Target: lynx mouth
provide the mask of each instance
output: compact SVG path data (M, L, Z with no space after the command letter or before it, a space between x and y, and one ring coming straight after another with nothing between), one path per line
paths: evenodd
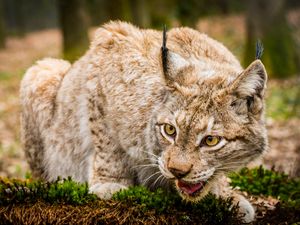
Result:
M205 186L207 182L205 181L201 181L197 183L191 183L185 182L181 180L177 180L176 183L177 187L179 188L181 192L191 197L193 197L195 196L202 191Z

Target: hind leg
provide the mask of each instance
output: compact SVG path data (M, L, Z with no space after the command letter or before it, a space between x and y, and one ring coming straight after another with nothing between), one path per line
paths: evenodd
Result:
M51 58L39 61L33 66L28 69L21 83L20 93L21 103L21 140L25 154L32 171L34 177L45 177L43 164L44 148L44 139L43 135L51 125L52 116L55 109L54 103L59 86L65 74L70 67L69 63L65 61L56 59L49 59Z

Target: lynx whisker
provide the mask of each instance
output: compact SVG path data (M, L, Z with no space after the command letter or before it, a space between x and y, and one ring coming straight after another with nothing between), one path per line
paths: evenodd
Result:
M142 165L138 165L131 167L134 168L140 168L153 167L158 167L158 164L146 164Z
M160 170L165 177L171 179L175 177L165 168L165 167L161 157L158 159L158 166Z
M160 157L158 156L153 153L142 150L138 150L144 153L146 153L150 155L155 157L157 159Z
M164 177L162 173L157 179L156 177L156 179L153 183L153 184L150 185L154 187L155 187L155 185L158 181L160 179Z
M154 161L156 164L158 161L158 159L154 158L147 157L143 158L145 162L147 160Z
M146 185L146 184L152 177L156 176L156 175L161 173L162 172L158 171L157 172L152 174L146 179L142 181L142 184L145 185Z
M235 162L226 162L219 165L234 165L238 164L239 165L245 163L242 161L239 161Z
M163 186L166 185L166 184L168 180L163 176L160 182L159 186Z
M218 168L218 170L223 171L229 172L235 170L239 168L240 167L222 167Z
M246 164L243 162L234 162L230 163L223 163L222 165L216 166L216 168L227 167L238 167L243 166Z

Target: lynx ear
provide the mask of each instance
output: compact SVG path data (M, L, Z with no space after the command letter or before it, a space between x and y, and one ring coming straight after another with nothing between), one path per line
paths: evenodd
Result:
M264 92L266 87L267 75L264 66L260 60L255 60L249 67L242 72L230 86L230 92L237 98L231 105L235 110L239 114L244 114L250 112L253 114L257 114L261 112L263 108L263 100Z
M176 81L175 80L175 78L179 71L183 68L188 66L190 64L184 58L177 54L173 52L169 51L169 50L166 46L167 38L166 27L164 27L163 34L163 41L161 49L161 58L163 73L167 82L167 83Z
M260 60L256 60L250 64L236 79L231 85L231 88L235 94L239 97L245 97L257 95L257 96L262 97L264 94L265 86L266 88L267 74L264 66Z

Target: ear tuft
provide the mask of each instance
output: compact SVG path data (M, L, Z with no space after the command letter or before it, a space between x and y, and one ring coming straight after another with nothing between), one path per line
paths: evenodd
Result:
M178 72L189 65L188 61L176 53L169 50L166 45L167 43L167 35L166 26L164 26L162 42L161 53L161 58L162 68L165 79L168 85L169 84L174 83L178 74Z
M164 74L167 74L168 72L168 51L169 51L167 47L166 46L167 36L166 25L164 25L163 32L163 41L161 49L162 62L163 70Z
M261 59L261 58L263 54L264 49L263 46L262 42L259 40L257 40L256 45L256 50L255 59Z

